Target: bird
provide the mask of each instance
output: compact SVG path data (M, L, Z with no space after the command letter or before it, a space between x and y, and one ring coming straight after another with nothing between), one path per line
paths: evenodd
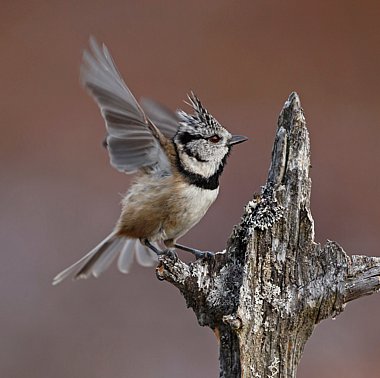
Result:
M125 83L108 49L103 43L101 47L92 36L89 42L89 49L84 50L80 73L81 83L94 99L98 105L106 126L106 136L104 144L108 151L111 165L119 171L127 174L136 173L135 179L122 200L120 216L112 232L92 250L75 263L57 275L53 281L53 286L71 276L75 279L85 279L91 277L97 277L107 269L117 257L117 268L123 273L128 273L134 258L143 266L153 266L161 255L169 255L178 259L175 249L183 250L193 254L198 259L213 254L178 244L177 240L185 234L200 221L218 196L219 188L219 181L232 147L247 140L245 136L233 135L212 116L193 92L189 94L187 104L193 109L191 114L181 110L173 112L164 106L150 99L142 99L139 103Z

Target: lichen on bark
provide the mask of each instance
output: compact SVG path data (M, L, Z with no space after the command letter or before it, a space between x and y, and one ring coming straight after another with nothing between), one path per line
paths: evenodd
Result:
M267 181L259 194L255 194L245 208L240 224L235 226L228 242L226 251L218 253L213 257L198 260L188 265L179 260L162 255L157 271L158 278L169 282L176 286L184 297L188 306L194 310L199 324L213 329L219 340L220 356L220 377L228 378L241 377L295 377L297 369L305 344L311 335L315 326L323 319L336 316L343 311L347 302L375 292L380 289L380 258L357 256L349 257L336 242L328 241L324 247L314 241L314 223L310 208L311 183L310 174L310 141L305 119L298 95L292 92L280 113L272 154L272 158Z

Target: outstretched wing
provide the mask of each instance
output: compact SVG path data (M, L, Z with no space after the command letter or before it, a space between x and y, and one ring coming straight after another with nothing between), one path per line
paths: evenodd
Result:
M108 50L104 44L100 47L94 39L90 37L90 51L84 51L81 69L81 80L83 84L91 93L99 106L106 125L107 133L106 142L112 166L121 172L131 173L141 168L148 167L157 167L161 170L170 172L170 165L165 153L158 140L165 137L148 118L121 77Z
M140 99L141 105L145 112L149 118L159 129L167 138L172 139L178 130L180 119L175 112L172 111L160 104L151 99L145 98Z

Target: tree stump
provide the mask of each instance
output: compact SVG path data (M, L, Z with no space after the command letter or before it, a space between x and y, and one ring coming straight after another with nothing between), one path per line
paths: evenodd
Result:
M280 113L267 182L260 192L247 204L240 224L235 227L228 242L226 251L216 253L214 257L198 260L188 265L179 260L162 255L156 272L159 279L168 281L179 289L189 307L193 309L200 325L212 328L220 342L220 378L246 377L294 377L306 342L311 335L316 324L325 318L337 316L344 308L347 302L375 292L380 289L380 258L361 256L348 256L337 242L328 241L323 247L314 241L314 224L310 208L311 179L309 175L310 165L310 145L308 131L298 95L292 92Z

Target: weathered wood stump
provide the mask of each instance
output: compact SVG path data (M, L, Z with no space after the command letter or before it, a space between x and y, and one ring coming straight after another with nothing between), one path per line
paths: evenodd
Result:
M189 264L167 257L161 257L157 272L158 277L175 285L185 298L187 305L193 309L200 325L211 327L220 341L220 377L228 378L241 377L294 377L306 342L311 335L316 324L325 318L337 316L344 308L347 302L375 292L380 288L380 258L361 256L348 256L336 242L328 241L324 247L314 241L314 224L310 208L311 179L309 175L310 163L310 145L308 131L298 95L292 92L283 108L279 118L267 183L260 194L255 196L247 205L240 224L235 227L228 242L227 250L212 257Z

